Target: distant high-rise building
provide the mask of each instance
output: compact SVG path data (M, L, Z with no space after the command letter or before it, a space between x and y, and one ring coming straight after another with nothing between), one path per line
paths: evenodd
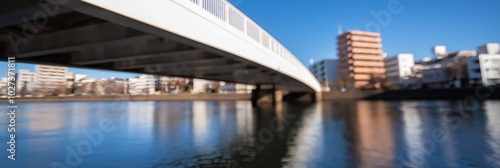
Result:
M55 89L61 87L66 87L66 83L67 81L66 77L68 70L67 72L67 67L56 66L44 65L36 65L36 74L35 83L36 83L35 87L38 89L44 90L48 90Z
M338 65L338 61L334 59L330 59L326 60L323 60L319 62L311 64L310 70L313 74L318 80L325 88L327 90L329 90L337 88L338 70L339 72Z
M380 34L378 33L355 31L349 31L342 34L337 37L338 52L339 80L347 86L347 87L352 88L373 87L378 88L381 86L377 79L381 79L385 78L385 72L382 54L382 48Z

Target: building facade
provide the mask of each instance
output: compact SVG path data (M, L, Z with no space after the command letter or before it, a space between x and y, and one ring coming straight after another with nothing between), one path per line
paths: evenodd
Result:
M66 81L67 83L66 77L68 70L67 72L67 67L56 66L44 65L36 65L36 69L35 88L41 91L47 91L51 92L55 89L59 89L66 88Z
M384 63L386 72L386 76L388 80L389 79L393 81L398 81L404 79L408 79L413 74L412 71L412 67L415 65L414 56L415 55L411 54L402 53L394 56L388 57L384 59Z
M327 91L334 89L336 90L339 89L338 84L339 71L338 64L338 60L332 59L328 59L330 60L323 60L319 62L315 63L314 63L310 66L310 70L322 85L324 90Z
M128 89L128 93L132 95L145 95L154 94L156 93L155 88L156 90L156 84L157 77L156 79L154 75L142 74L138 77L133 77L128 79L128 85L127 83Z
M482 85L481 67L480 64L479 57L471 57L466 60L467 68L467 73L469 77L467 82L473 86L478 86Z
M31 72L28 70L24 69L20 69L18 72L16 82L17 89L15 90L23 95L27 94L32 91L35 84L35 80L36 74L35 72Z
M195 93L205 93L210 92L211 88L212 89L215 82L213 81L201 79L193 79L193 84L192 91L190 92Z
M463 50L456 52L452 53L448 53L440 56L436 55L436 59L418 65L422 67L420 67L420 73L422 77L422 87L427 88L459 88L471 85L469 82L470 76L468 72L468 63L472 57L476 57L476 51L472 50Z
M349 88L355 88L357 89L366 87L377 88L381 88L381 83L377 81L385 78L385 72L382 54L382 47L380 34L378 33L355 31L349 31L342 34L337 37L338 53L339 79L341 85L344 85Z
M500 49L500 44L496 43L492 44L491 43L485 45L478 48L479 53L478 58L480 63L481 71L481 76L483 85L486 86L499 85L500 83L500 54L499 47Z

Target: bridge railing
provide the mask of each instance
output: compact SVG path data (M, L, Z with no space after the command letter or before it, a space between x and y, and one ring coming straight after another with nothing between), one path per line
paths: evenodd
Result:
M293 67L308 71L308 70L291 52L262 28L230 3L224 0L187 0L192 2L219 19L227 23L236 29L245 34L272 52L279 56L287 62L291 64Z

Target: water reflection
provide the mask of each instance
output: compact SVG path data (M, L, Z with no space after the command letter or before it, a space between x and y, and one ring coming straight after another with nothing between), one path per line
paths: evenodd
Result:
M462 101L399 101L387 102L381 101L321 102L314 104L280 104L274 107L270 106L252 107L250 102L242 101L212 102L204 101L193 102L98 102L52 103L23 103L19 105L23 114L16 117L19 124L17 132L19 159L15 162L2 162L1 167L48 167L55 162L67 165L68 148L77 150L78 144L89 139L82 132L99 130L101 122L109 120L114 130L102 134L102 142L92 147L92 154L82 157L79 167L500 167L500 101L490 101L479 103L475 109L466 109ZM8 116L0 112L0 127L6 128L8 124ZM6 142L9 137L5 134L0 134L0 141Z
M324 144L322 134L324 132L322 126L322 107L320 103L313 106L312 108L306 109L304 116L303 116L294 136L290 144L287 155L283 160L285 167L319 167L315 163L321 161L321 157L322 153L320 152L323 144Z
M193 120L193 125L194 141L195 141L194 145L197 147L203 147L204 144L207 140L209 132L209 126L208 113L206 103L208 102L204 102L196 101L198 102L193 102L193 108L192 112Z
M492 149L492 155L488 155L488 160L489 162L493 162L495 167L500 167L500 110L499 112L500 107L500 103L496 102L485 102L486 115L488 119L487 122L487 131L488 133L486 143L487 141L487 146L491 151Z
M376 167L387 166L393 160L392 144L393 146L391 120L387 103L381 102L360 102L356 104L357 110L352 116L354 125L352 126L354 134L353 138L356 146L356 150L359 167L370 167L374 166Z
M420 166L424 165L424 156L425 154L423 150L424 148L423 132L422 127L423 123L419 111L415 107L417 106L417 102L402 102L400 110L403 116L404 128L404 137L406 145L406 149L408 158L409 158L408 165L416 166Z

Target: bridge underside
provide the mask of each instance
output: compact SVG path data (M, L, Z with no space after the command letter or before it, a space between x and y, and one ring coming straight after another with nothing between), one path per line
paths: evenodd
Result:
M68 4L63 6L56 5L43 7L38 1L26 0L4 2L0 7L0 19L0 47L3 61L7 57L16 57L16 61L21 62L46 64L117 71L137 73L156 74L170 76L216 80L248 84L276 84L278 89L294 91L311 91L307 86L290 77L260 65L209 46L165 31L146 24L132 24L137 26L131 29L130 22L139 22L110 12L102 14L98 18L84 13L92 13L96 7L79 1L72 1Z

